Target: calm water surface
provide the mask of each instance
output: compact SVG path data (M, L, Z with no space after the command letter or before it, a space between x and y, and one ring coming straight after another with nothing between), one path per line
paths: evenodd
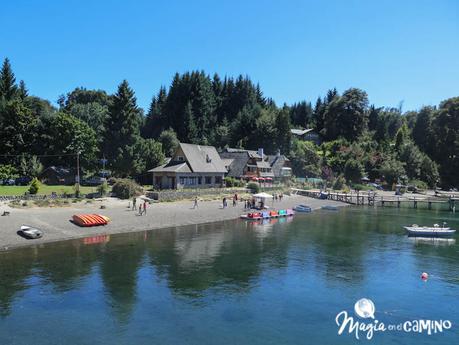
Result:
M66 242L0 253L0 344L301 344L352 344L356 343L391 344L459 344L459 246L457 242L416 241L406 236L401 226L414 223L429 224L446 220L452 227L459 228L459 217L446 212L385 208L373 209L350 208L334 212L320 211L273 223L257 224L235 221ZM376 319L389 325L417 319L451 320L453 329L434 335L393 332L376 333L372 340L356 340L353 334L338 335L334 317L343 309L360 321L369 322L355 316L353 308L356 301L364 297L372 299L376 306ZM420 273L427 271L431 278L426 282L421 281Z

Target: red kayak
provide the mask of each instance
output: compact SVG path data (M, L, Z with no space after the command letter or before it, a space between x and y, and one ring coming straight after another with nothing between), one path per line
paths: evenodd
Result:
M78 225L81 226L86 227L103 225L107 225L110 220L109 218L101 215L95 214L80 214L76 215L73 215L73 222Z

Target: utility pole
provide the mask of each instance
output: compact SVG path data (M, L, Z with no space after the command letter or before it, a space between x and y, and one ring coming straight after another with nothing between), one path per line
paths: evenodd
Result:
M80 176L79 159L80 151L78 151L77 154L77 175L76 192L78 198L80 195Z

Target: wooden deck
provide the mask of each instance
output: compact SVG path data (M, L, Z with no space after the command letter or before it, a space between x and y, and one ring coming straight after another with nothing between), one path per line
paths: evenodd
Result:
M421 195L417 196L396 196L392 197L386 196L381 196L376 192L338 193L340 192L323 192L319 190L305 190L292 188L292 193L302 195L313 198L332 200L354 205L362 205L377 206L382 207L389 206L401 208L402 206L407 207L417 208L421 206L428 209L432 209L433 205L446 205L450 211L455 212L456 204L459 200L459 198L450 196L448 199L436 197L430 197Z

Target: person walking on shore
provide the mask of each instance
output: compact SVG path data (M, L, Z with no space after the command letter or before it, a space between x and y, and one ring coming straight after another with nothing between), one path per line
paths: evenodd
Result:
M138 208L138 213L141 217L143 214L143 208L141 203Z
M194 202L193 209L198 208L198 200L197 195L194 200Z
M143 204L143 212L146 216L147 210L147 201L145 200Z
M227 206L227 200L225 196L223 199L223 208L226 208Z
M235 207L237 202L237 198L235 195L233 198L233 207Z
M133 211L137 210L136 205L136 197L134 196L132 200L132 209Z

